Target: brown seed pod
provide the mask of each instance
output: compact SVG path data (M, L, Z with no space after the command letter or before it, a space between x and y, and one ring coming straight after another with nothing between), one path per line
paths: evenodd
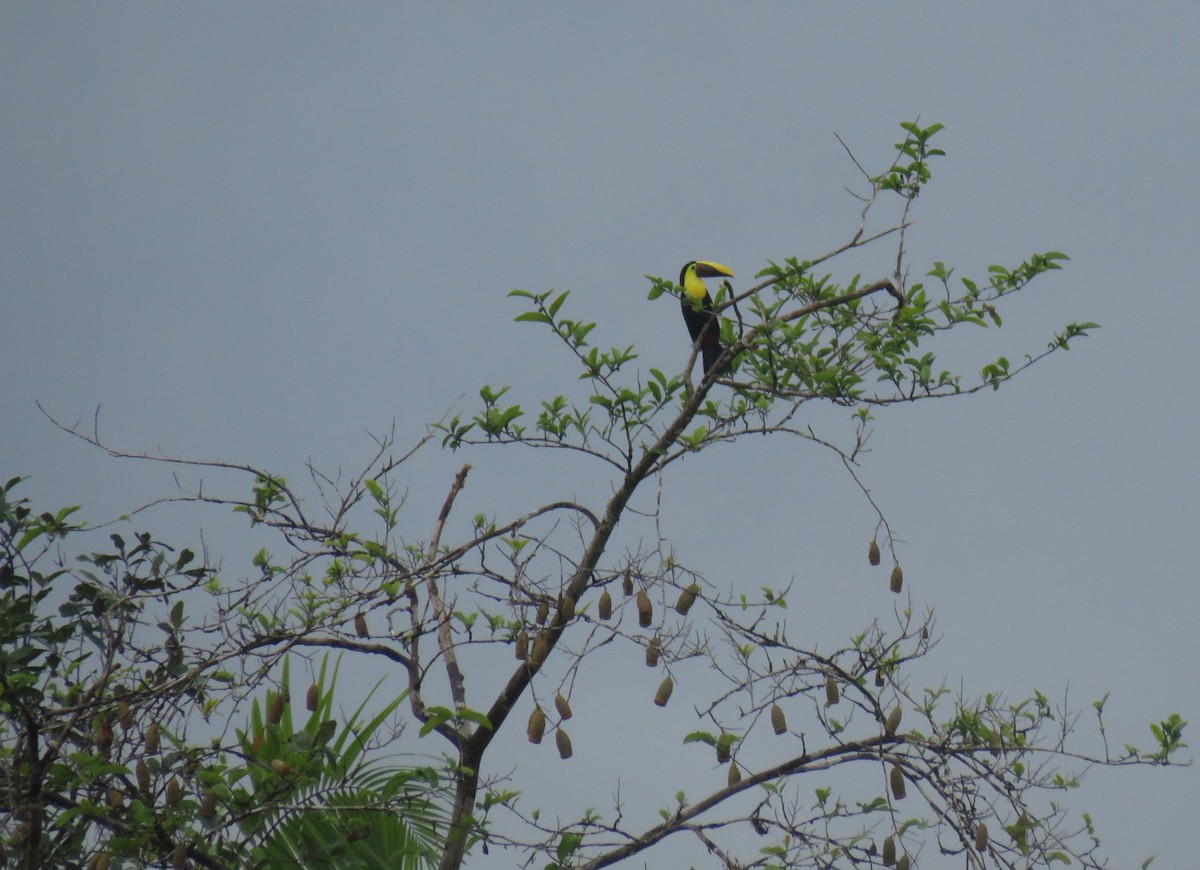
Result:
M88 870L108 870L110 863L110 856L108 852L103 851L95 854L87 864Z
M199 817L207 821L213 820L216 816L216 809L218 801L217 793L212 789L206 789L203 794L200 808L198 812Z
M135 778L139 792L145 794L149 792L151 782L147 764L144 759L139 758L135 765Z
M651 627L653 616L653 609L652 604L645 590L639 590L637 594L636 603L639 621L639 625L644 628Z
M727 784L731 787L736 785L741 782L742 778L738 764L736 762L731 764L727 780Z
M124 794L120 789L110 787L107 791L107 799L109 804L113 809L118 810L122 808L124 804Z
M549 614L549 601L543 598L539 603L536 615L536 621L538 625L544 625L548 618Z
M987 825L983 822L979 822L976 827L975 834L974 846L977 851L982 852L986 851L988 847L988 830Z
M555 706L561 720L566 720L571 718L573 714L568 700L560 693L555 696Z
M10 845L16 848L20 848L24 846L28 840L31 830L29 822L25 821L21 821L16 825L11 834L10 839Z
M673 691L673 681L669 675L662 680L654 698L654 703L658 706L665 707L669 700Z
M876 540L872 539L869 545L868 556L869 564L872 566L878 566L881 561L881 554L879 546Z
M188 847L186 842L181 841L177 843L172 852L172 870L186 870L188 853Z
M833 676L827 676L825 684L826 701L827 705L833 705L838 703L840 699L840 693L838 685Z
M894 839L890 834L884 841L882 849L882 862L884 866L894 866L896 858L896 849Z
M157 722L151 722L147 729L145 737L145 753L150 755L157 754L160 748L160 728Z
M645 652L645 664L649 667L656 667L659 661L661 653L661 643L659 638L655 636L648 642Z
M901 769L898 765L893 765L890 772L889 777L891 790L894 798L898 800L906 797L906 785L905 778Z
M527 737L530 743L536 744L540 744L543 737L546 723L546 718L544 713L541 708L535 706L530 715L527 725Z
M286 761L277 758L272 760L270 763L272 769L278 776L285 777L291 774L290 766Z
M535 638L527 662L531 666L536 668L541 666L545 661L550 649L549 643L549 639L545 631L540 631Z
M555 736L557 748L561 759L568 759L572 756L573 752L571 741L567 733L563 729L559 728L556 732Z
M576 610L576 603L573 597L569 595L563 595L560 601L559 608L561 615L562 622L568 622L574 619Z
M179 803L181 796L181 786L177 777L172 776L167 785L165 799L166 806L171 807L175 806Z
M110 721L105 717L100 720L95 731L94 737L97 753L105 760L109 760L111 755L111 750L114 734Z
M311 712L318 708L320 699L320 692L317 683L313 682L309 687L306 694L306 709Z
M631 572L628 568L624 570L622 587L624 595L628 597L634 595L634 586Z
M773 704L770 713L770 717L774 733L778 735L784 734L787 730L786 718L783 709L777 704Z
M527 658L529 649L529 636L526 631L522 630L517 633L515 641L515 656L517 660L524 660Z
M903 571L899 564L896 564L891 572L890 581L890 591L894 593L899 593L903 585Z
M117 718L125 732L131 730L134 725L134 718L131 708L127 702L122 701L117 703Z
M360 638L365 638L369 636L369 630L365 615L360 612L354 617L354 624L356 635Z
M277 725L281 720L283 714L285 702L283 693L271 693L268 700L266 720L268 724Z
M682 590L675 606L676 612L685 617L693 605L700 591L699 585L694 583Z
M612 598L610 593L605 589L599 598L598 611L599 618L606 621L612 617Z
M265 741L265 731L259 730L255 735L251 748L254 753L258 753L262 748Z
M897 858L896 865L896 870L909 870L910 866L910 860L908 854L903 854Z
M902 718L902 709L898 703L888 715L885 724L885 733L890 736L895 734L898 728Z

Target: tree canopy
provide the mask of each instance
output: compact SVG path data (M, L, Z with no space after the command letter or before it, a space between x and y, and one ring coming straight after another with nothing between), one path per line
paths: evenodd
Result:
M1020 358L997 357L962 372L940 358L939 338L950 330L1002 328L1007 303L1064 265L1066 254L1049 250L969 279L943 263L911 265L905 245L920 192L931 182L939 126L905 123L894 161L878 173L860 171L861 220L844 244L822 254L766 263L748 287L715 290L723 357L703 374L675 312L668 319L684 365L679 373L640 367L635 347L592 345L593 323L570 318L569 291L515 291L520 321L551 336L571 364L561 393L517 400L523 386L482 386L477 408L449 414L410 444L382 434L373 459L350 477L310 469L304 487L266 468L122 450L75 426L69 431L111 454L242 479L230 492L202 486L167 499L233 509L268 540L247 573L144 532L118 533L73 524L74 507L39 513L10 479L1 499L0 748L9 805L4 844L14 865L265 866L461 866L471 855L496 854L519 866L604 867L630 860L661 865L673 842L695 841L723 867L912 867L946 854L969 867L1098 866L1104 853L1090 819L1062 802L1088 767L1174 764L1185 723L1174 713L1151 724L1152 745L1108 747L1102 698L1092 705L1102 752L1078 746L1079 713L1035 690L1019 699L921 684L912 672L938 640L933 609L909 593L890 513L874 501L859 462L882 407L993 391L1097 327L1068 322ZM797 583L742 589L680 555L659 528L664 470L686 458L753 436L790 437L826 450L877 515L863 535L863 559L881 573L873 620L836 626L837 646L797 632L789 603L805 598ZM523 447L565 456L572 467L602 470L603 490L529 505L510 517L470 511L470 466ZM614 781L575 783L587 806L577 813L530 805L524 793L541 778L569 779L577 734L602 743L607 718L645 717L654 707L671 709L669 745L602 745ZM465 456L434 518L406 511L405 470L437 445ZM654 669L658 691L643 698L614 687L620 703L599 709L588 698L612 698L616 655ZM405 686L399 697L364 696L335 704L338 675L368 669ZM888 246L895 256L891 274L840 279L831 270L850 251ZM651 783L674 798L650 815L621 796L619 782ZM648 303L673 302L682 290L671 279L649 276ZM818 430L808 412L826 405L844 414L842 429ZM515 764L511 738L521 730L543 761ZM67 557L67 543L107 535L107 543ZM291 678L302 659L316 677L302 694ZM874 225L883 200L899 204L894 221Z

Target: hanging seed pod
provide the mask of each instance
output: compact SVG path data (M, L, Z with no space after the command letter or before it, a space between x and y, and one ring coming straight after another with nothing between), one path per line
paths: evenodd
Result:
M628 568L624 570L623 579L623 592L626 597L634 595L634 585L630 570Z
M21 821L16 825L11 834L9 843L15 848L22 848L28 841L30 834L30 824L26 821Z
M102 718L98 724L95 731L94 737L97 753L106 761L110 759L111 754L111 750L114 734L111 724L107 718Z
M535 706L530 715L527 725L527 737L530 743L536 744L540 744L543 737L546 723L546 718L544 713L541 708Z
M88 870L108 870L110 863L110 856L108 852L97 852L87 864Z
M700 590L699 585L694 583L682 590L675 606L676 612L685 617L693 605L697 597Z
M636 603L639 621L639 625L644 628L651 627L653 616L653 608L649 597L644 590L638 590Z
M291 772L290 765L285 761L281 759L273 759L270 763L272 770L278 775L282 777L288 776Z
M876 540L872 539L869 545L868 558L870 566L878 566L881 561L881 554L879 546Z
M283 714L285 701L283 693L272 693L269 698L267 708L267 714L266 719L268 724L277 725L281 720Z
M568 701L560 692L555 698L555 706L561 720L567 720L571 718L573 714Z
M306 709L311 712L316 710L319 705L319 688L317 683L313 682L308 689L306 695Z
M647 645L645 653L645 664L649 667L656 667L659 662L661 651L661 643L659 638L656 636L651 639Z
M908 854L900 855L896 862L896 870L909 870L910 866L910 860Z
M834 705L838 703L840 699L840 693L838 685L833 676L827 676L825 685L826 701L827 705Z
M211 789L206 789L203 794L200 808L198 812L199 817L206 821L211 821L216 817L217 795L215 791Z
M896 564L891 572L890 581L890 591L894 593L899 593L903 585L903 572L899 564Z
M716 757L719 764L727 763L731 757L731 749L733 742L732 735L722 732L717 741L716 746Z
M125 732L131 730L134 725L134 719L132 711L128 703L122 701L117 703L117 718Z
M906 785L905 778L901 769L897 764L892 766L889 776L891 790L894 798L898 800L902 799L906 797Z
M524 660L528 657L529 640L529 636L526 631L522 630L517 633L515 643L515 656L517 660Z
M109 788L107 791L107 799L110 806L115 810L120 810L124 804L124 794L119 788Z
M188 847L186 842L180 841L174 848L172 854L172 870L186 870L188 853Z
M560 601L559 608L561 614L561 618L564 623L574 619L576 610L576 603L573 597L569 595L563 595Z
M894 839L890 834L884 841L882 851L882 862L884 866L894 866L896 858L896 849Z
M736 762L731 764L727 779L727 785L731 787L741 783L742 777L738 764Z
M889 736L894 735L898 728L902 718L902 709L898 703L888 715L885 724L885 733Z
M259 730L255 735L252 745L252 751L257 754L262 748L265 741L265 731Z
M987 825L983 822L979 822L976 827L974 845L975 849L981 853L987 850L988 846L988 830Z
M365 615L360 612L354 618L354 626L356 634L359 638L365 638L369 636L369 631Z
M538 625L544 625L548 618L549 614L549 603L546 599L542 599L539 603L536 615L536 621Z
M573 751L570 739L568 735L563 729L559 728L555 735L557 748L561 759L565 760L572 757Z
M783 735L787 730L786 718L783 709L777 704L773 704L770 713L770 717L774 733L777 735Z
M665 707L669 700L673 691L673 681L669 675L660 683L653 702L658 706Z
M135 765L135 775L138 791L144 794L149 793L151 781L148 767L144 759L139 758Z
M549 639L545 631L540 631L535 638L527 662L531 666L539 669L544 662L549 652Z
M153 755L158 753L160 748L160 727L156 722L152 722L147 729L145 737L145 745L144 749L146 754Z
M165 799L166 806L171 807L175 806L179 803L181 796L181 788L180 783L177 777L172 776L167 785Z
M599 618L606 621L612 617L612 599L610 593L605 589L599 598L598 611Z

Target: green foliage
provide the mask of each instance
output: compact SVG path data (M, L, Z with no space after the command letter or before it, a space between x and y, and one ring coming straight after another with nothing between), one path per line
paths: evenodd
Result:
M15 867L76 866L101 857L133 866L161 865L178 848L208 865L276 867L423 867L435 862L445 813L435 796L442 782L428 765L385 765L363 752L405 697L399 697L365 720L366 700L344 723L338 723L333 704L334 678L323 665L313 689L315 706L304 726L293 728L285 661L281 694L272 692L263 707L280 706L277 722L254 702L250 730L241 734L238 747L188 740L188 730L213 731L203 726L240 686L233 673L219 666L227 656L193 648L190 641L203 627L188 614L209 592L213 570L188 549L176 550L144 532L108 535L111 548L80 555L77 568L58 564L54 551L68 535L86 534L84 527L67 521L79 508L38 514L15 492L21 478L13 478L0 491L0 757L10 810L2 844ZM274 484L261 476L254 492L253 522L267 522ZM262 553L254 561L267 576L279 571Z
M228 769L219 781L218 794L249 837L252 857L270 867L380 868L385 867L417 868L436 864L440 830L445 824L444 811L433 797L442 784L438 772L433 767L389 765L376 758L364 758L364 748L373 741L405 698L402 694L367 719L366 710L382 679L343 724L333 719L337 668L329 675L326 656L310 691L318 701L302 727L294 727L290 704L285 702L277 724L264 713L275 697L290 698L290 668L285 660L280 688L262 704L254 701L249 731L238 731L244 765Z

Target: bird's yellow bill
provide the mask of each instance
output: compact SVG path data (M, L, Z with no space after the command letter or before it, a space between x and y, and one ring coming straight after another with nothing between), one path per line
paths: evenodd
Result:
M714 277L719 276L736 277L730 268L721 264L709 261L696 261L696 274L700 277Z

